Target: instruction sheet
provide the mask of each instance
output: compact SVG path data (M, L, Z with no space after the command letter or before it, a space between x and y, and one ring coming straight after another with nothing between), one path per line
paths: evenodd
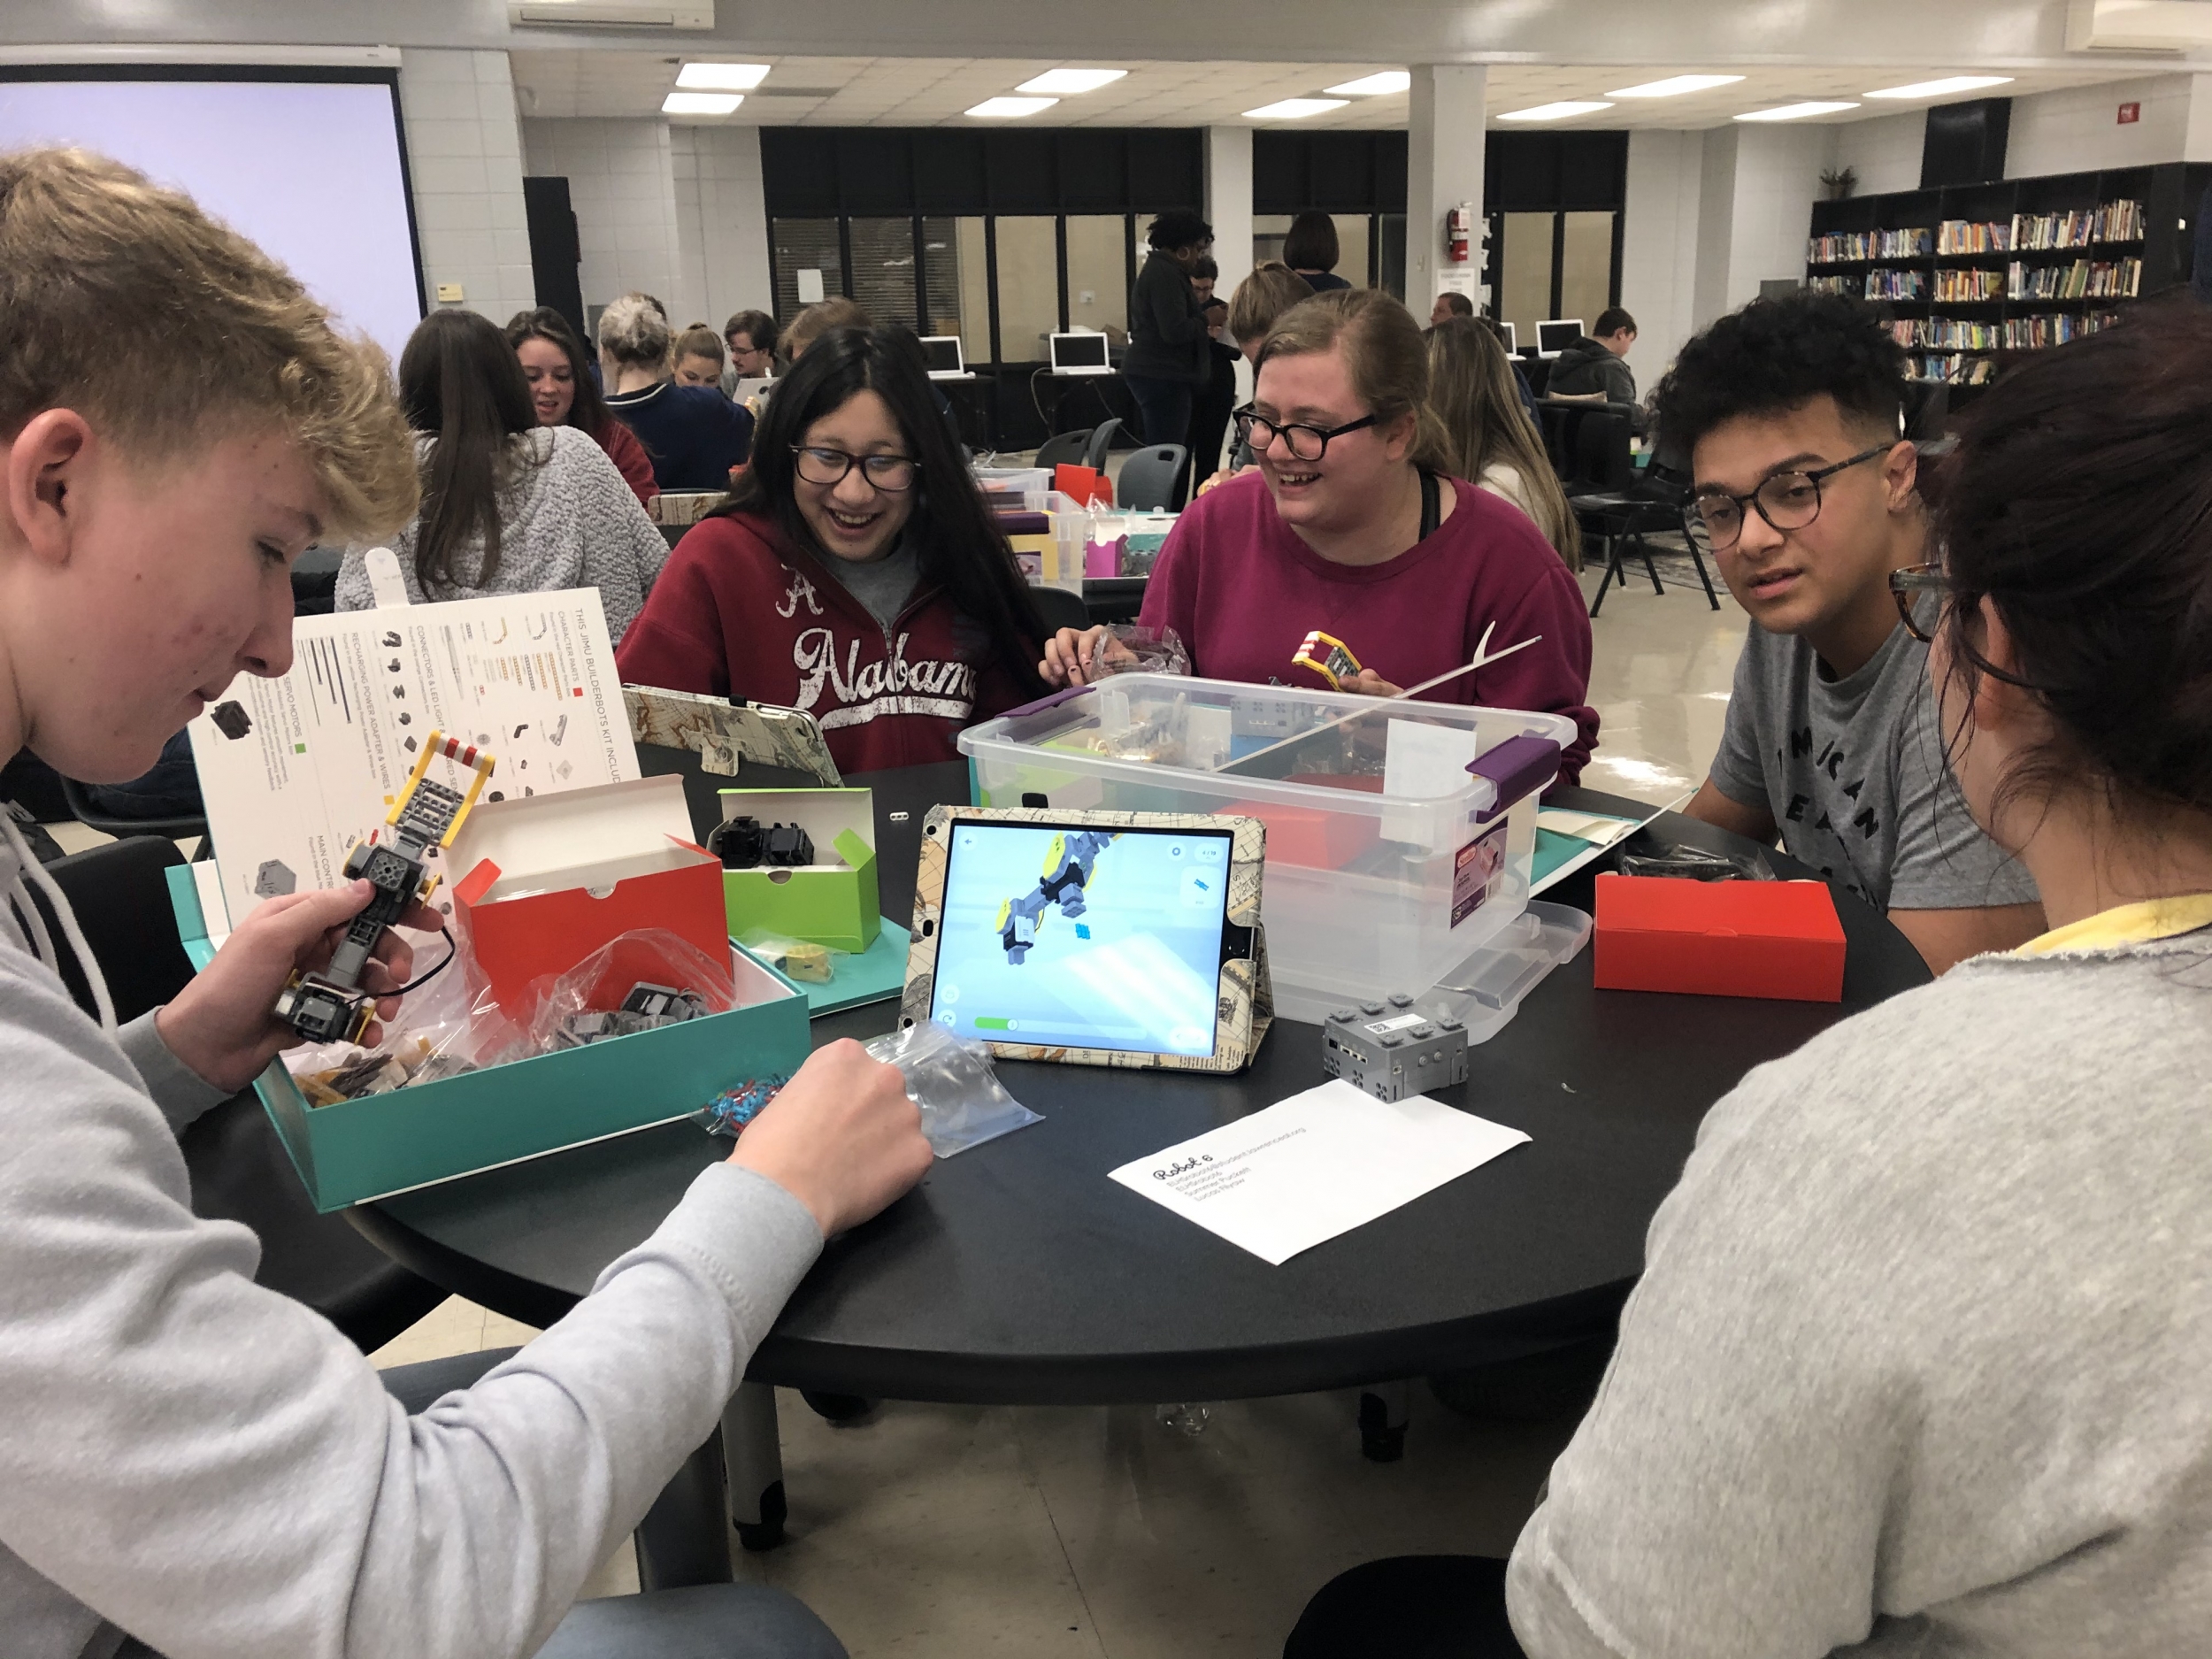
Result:
M216 880L199 883L211 936L225 933L265 898L334 885L351 847L381 826L430 733L439 731L492 753L497 765L480 799L493 801L632 780L640 774L600 598L595 588L381 609L299 619L293 627L294 666L280 680L241 674L188 728L214 848ZM453 784L460 776L451 761L435 760L430 775Z
M1529 1135L1418 1095L1394 1102L1382 1102L1340 1079L1111 1171L1111 1179L1276 1266L1305 1250L1375 1219L1527 1142Z

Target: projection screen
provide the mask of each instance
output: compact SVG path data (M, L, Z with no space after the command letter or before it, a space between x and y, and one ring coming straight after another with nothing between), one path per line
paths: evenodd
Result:
M396 359L425 308L394 69L200 65L0 66L0 150L63 142L104 153L180 189L285 264L349 328L368 333Z

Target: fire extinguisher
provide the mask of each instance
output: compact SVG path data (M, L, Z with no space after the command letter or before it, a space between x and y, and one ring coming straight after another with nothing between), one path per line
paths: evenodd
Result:
M1471 204L1463 204L1453 208L1448 212L1445 222L1447 258L1448 263L1460 265L1468 263L1471 226Z

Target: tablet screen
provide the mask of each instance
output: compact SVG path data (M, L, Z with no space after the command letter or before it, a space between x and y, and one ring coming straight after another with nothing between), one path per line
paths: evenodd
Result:
M956 821L949 827L949 856L932 997L931 1017L962 1036L978 1041L1202 1056L1213 1054L1233 836L1227 831L1119 830Z

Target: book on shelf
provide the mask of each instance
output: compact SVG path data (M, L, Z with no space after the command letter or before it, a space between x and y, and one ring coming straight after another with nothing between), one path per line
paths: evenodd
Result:
M2096 208L2042 215L2018 214L2012 220L2010 242L2012 250L2034 251L2085 246L2094 242L2139 240L2144 233L2144 208L2139 201L2124 200L2105 204Z
M2131 257L2113 261L2075 260L2071 265L2027 265L2016 261L2010 265L2007 275L2006 298L2022 299L2133 298L2139 295L2143 261Z
M1815 265L1867 261L1880 258L1906 258L1924 256L1931 251L1932 232L1925 227L1857 233L1832 233L1810 238L1807 263Z
M2013 227L2010 222L1977 222L1957 219L1943 221L1938 228L1937 250L1938 254L1973 254L2009 251Z
M1993 268L1969 267L1938 271L1935 274L1934 298L1939 302L1977 302L2004 297L2006 273Z
M1926 273L1918 270L1908 269L1879 268L1868 273L1864 280L1863 296L1870 299L1919 300L1927 296Z

